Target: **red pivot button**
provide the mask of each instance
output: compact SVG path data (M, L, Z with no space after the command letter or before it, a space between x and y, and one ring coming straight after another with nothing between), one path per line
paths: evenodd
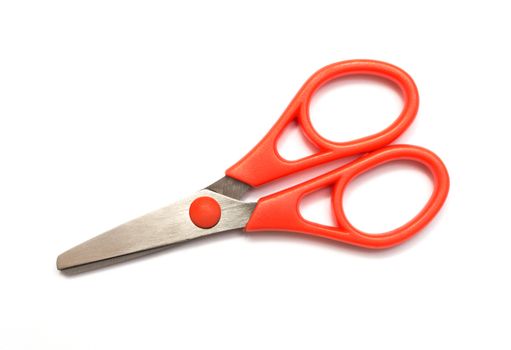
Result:
M191 204L189 210L189 214L190 218L194 224L198 227L205 229L211 228L215 226L219 221L221 217L221 208L217 201L213 198L204 196L196 198Z

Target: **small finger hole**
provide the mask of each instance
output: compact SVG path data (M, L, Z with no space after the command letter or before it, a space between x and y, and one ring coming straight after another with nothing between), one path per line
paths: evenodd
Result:
M433 180L429 171L421 164L416 162L399 160L384 164L362 174L351 181L345 190L342 201L345 214L350 223L359 230L371 234L377 234L387 232L401 226L418 214L427 202L433 192Z
M403 108L403 99L401 91L396 84L386 79L369 75L354 75L336 79L322 86L313 96L309 107L311 123L319 134L330 141L339 142L346 142L378 133L388 127L397 119Z
M304 219L311 222L333 227L337 226L331 204L332 188L328 187L313 192L303 197L299 204L299 212Z
M318 149L308 140L297 122L293 121L286 126L286 128L282 131L277 143L277 151L282 158L289 161L297 160L313 154L317 153Z

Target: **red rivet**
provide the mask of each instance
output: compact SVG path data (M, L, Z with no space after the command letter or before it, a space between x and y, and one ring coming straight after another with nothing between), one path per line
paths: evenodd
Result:
M189 210L189 214L190 218L194 224L198 227L205 229L211 228L215 226L219 221L221 217L221 208L217 201L210 197L199 197L194 200L190 206Z

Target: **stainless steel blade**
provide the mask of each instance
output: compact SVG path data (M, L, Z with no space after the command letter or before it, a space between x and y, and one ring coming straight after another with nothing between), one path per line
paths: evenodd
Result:
M229 197L237 199L241 199L248 191L252 189L250 185L228 176L223 177L206 188L210 190L218 193L223 194Z
M111 260L116 262L123 258L142 255L172 244L216 233L245 227L255 206L255 203L245 203L212 191L205 189L200 191L193 196L135 219L106 232L63 253L57 259L57 269L63 270ZM200 196L208 196L217 200L221 207L221 217L217 225L209 229L203 229L194 225L189 216L189 208L192 201Z

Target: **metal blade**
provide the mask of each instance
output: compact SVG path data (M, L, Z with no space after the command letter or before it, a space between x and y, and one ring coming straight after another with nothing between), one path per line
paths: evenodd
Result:
M223 194L229 197L237 199L241 199L248 191L252 189L250 185L228 176L225 176L206 188L210 190L218 193Z
M90 264L112 260L116 262L122 258L142 255L172 244L224 231L245 227L255 206L255 203L245 203L206 189L200 191L193 196L135 219L106 232L63 253L57 259L57 268L61 270L84 266ZM220 221L213 227L209 229L202 229L193 224L189 216L189 208L192 201L200 196L208 196L214 198L220 204L222 211Z

